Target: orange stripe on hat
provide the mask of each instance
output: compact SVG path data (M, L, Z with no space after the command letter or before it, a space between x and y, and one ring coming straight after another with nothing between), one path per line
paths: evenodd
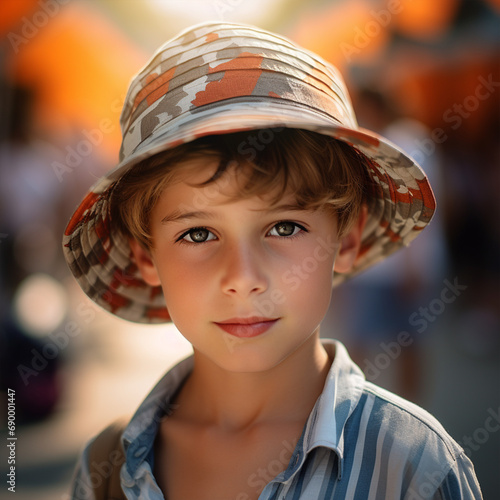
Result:
M146 78L146 84L143 88L137 95L134 101L133 110L134 111L143 99L146 98L148 106L152 104L157 100L168 92L170 82L174 75L176 68L175 67L168 70L159 76L155 72Z
M213 32L211 33L210 33L205 37L205 41L208 43L212 42L218 39L219 39L219 35L217 33Z
M263 60L263 56L258 56L247 52L243 52L234 59L209 69L209 74L220 72L225 72L221 80L217 81L209 82L206 86L205 90L198 92L192 104L196 106L201 106L222 100L234 97L245 96L251 95L262 73L261 65Z
M170 321L170 317L168 312L166 308L149 308L146 312L146 317L149 319L160 319L166 321Z
M431 211L434 211L436 207L436 201L433 193L429 183L427 179L416 179L417 184L418 184L423 202L425 208Z
M68 236L72 234L76 228L82 221L84 214L88 210L96 203L100 196L101 195L93 192L89 192L71 218L67 226L64 234Z
M121 308L126 307L130 304L130 300L119 294L110 289L108 289L101 297L104 302L108 304L111 312L115 314L117 310Z

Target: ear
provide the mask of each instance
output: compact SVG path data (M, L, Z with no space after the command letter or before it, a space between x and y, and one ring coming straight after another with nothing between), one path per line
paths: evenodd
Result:
M352 227L341 239L340 244L340 248L337 255L334 266L334 271L340 273L346 273L351 270L357 258L359 252L363 230L367 219L367 205L362 205L359 216Z
M161 284L156 267L150 252L144 248L134 239L129 239L129 244L136 263L143 279L149 286L158 286Z

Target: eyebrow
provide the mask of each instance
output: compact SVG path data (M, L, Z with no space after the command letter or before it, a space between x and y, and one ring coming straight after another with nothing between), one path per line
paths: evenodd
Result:
M197 218L204 218L213 219L217 217L213 213L200 211L182 212L178 210L174 210L173 212L164 217L161 221L162 225L171 222L175 222L187 220Z
M296 203L289 203L287 204L283 204L275 206L272 206L266 209L262 209L261 211L266 211L274 213L276 212L287 211L301 211L303 212L312 210L300 206Z

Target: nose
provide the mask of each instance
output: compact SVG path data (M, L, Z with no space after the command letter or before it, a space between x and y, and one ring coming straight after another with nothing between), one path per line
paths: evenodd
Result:
M223 292L229 295L238 296L244 298L262 293L268 288L269 284L268 278L265 268L264 257L259 249L254 246L240 242L228 246L222 257L223 263L223 273L221 281L221 285Z

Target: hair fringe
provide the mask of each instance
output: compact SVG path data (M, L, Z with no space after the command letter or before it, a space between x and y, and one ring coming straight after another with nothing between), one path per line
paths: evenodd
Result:
M254 158L246 157L242 147L250 137L259 134L257 130L228 134L208 136L157 154L140 162L125 174L116 185L111 196L110 213L113 223L127 237L136 239L144 248L151 248L153 244L150 229L150 216L161 194L188 161L209 156L219 159L218 167L212 176L197 187L203 187L214 183L233 168L237 179L244 179L234 197L239 198L272 193L271 203L276 205L288 189L295 194L297 203L305 209L316 209L322 207L330 207L338 217L338 231L340 236L346 232L359 215L360 208L366 200L372 180L368 173L366 159L362 153L345 143L318 133L297 129L267 129L274 138L260 150L253 149Z

